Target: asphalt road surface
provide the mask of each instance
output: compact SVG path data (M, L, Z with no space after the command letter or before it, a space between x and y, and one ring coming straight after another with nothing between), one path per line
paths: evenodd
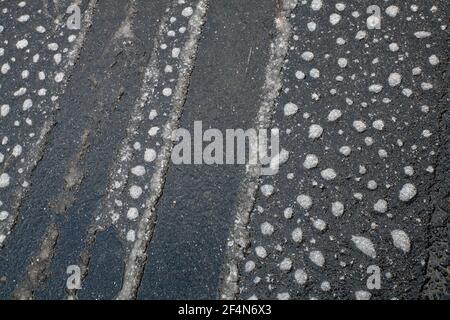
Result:
M448 1L342 0L116 0L60 0L18 1L0 0L0 299L392 299L449 299L449 192L448 34L449 6ZM172 159L179 141L173 135L181 129L195 137L199 121L205 131L211 128L220 133L236 129L278 130L281 152L268 162L274 174L265 174L261 164L221 163L178 163ZM199 153L209 144L205 138Z

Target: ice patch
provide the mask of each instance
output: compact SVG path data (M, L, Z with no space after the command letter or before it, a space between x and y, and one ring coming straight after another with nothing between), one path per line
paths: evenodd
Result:
M164 88L162 92L164 96L168 97L172 95L172 89L170 88Z
M342 154L347 157L350 155L352 150L351 147L347 146L344 146L340 148L339 151Z
M337 174L334 169L329 168L324 170L321 173L322 178L328 181L334 180L337 176Z
M1 68L1 72L3 75L7 74L10 70L11 68L9 64L8 63L4 63L6 64L3 64Z
M130 232L129 230L126 236L127 241L132 242L134 242L136 238L136 235L134 230L130 230Z
M58 73L57 73L55 77L55 82L58 83L62 82L64 78L65 74L62 72Z
M284 115L286 116L290 116L295 115L298 111L298 106L293 103L287 103L284 107Z
M309 51L306 51L302 53L301 58L306 61L312 61L314 59L314 55L313 53Z
M17 158L18 157L22 154L23 149L21 145L17 145L13 148L12 155Z
M157 135L160 130L160 128L158 127L153 127L151 128L150 128L148 132L149 136L154 137Z
M345 58L340 58L339 57L338 62L339 67L344 68L346 68L348 64L348 60Z
M181 51L180 48L174 48L172 51L172 58L178 58Z
M256 255L260 258L264 259L265 258L266 258L268 254L267 253L266 249L264 247L260 246L259 246L255 248Z
M312 139L317 139L321 137L323 133L323 129L320 125L314 124L310 126L309 131L309 138Z
M6 173L4 173L0 175L0 189L5 188L7 188L10 184L10 176Z
M414 33L414 36L419 39L427 38L427 37L431 36L431 33L426 31L419 31Z
M318 69L314 68L310 70L310 74L309 72L311 78L316 79L320 77L320 71Z
M191 7L187 7L183 9L182 14L185 17L190 17L193 13L193 8Z
M312 32L316 30L317 26L318 25L314 22L309 22L307 25L308 30Z
M409 237L404 231L400 230L395 230L391 232L392 240L393 238L393 243L395 247L401 250L405 253L409 252L411 248L411 245Z
M321 219L316 219L318 220L314 220L313 223L314 228L316 228L318 230L322 232L326 230L327 226L327 225L325 221Z
M283 214L286 220L287 219L292 219L293 215L293 209L289 207L290 208L286 208L283 213ZM1 160L0 162L1 164Z
M16 44L16 48L20 50L26 48L28 45L28 41L25 39L21 39L23 40L19 40Z
M290 300L290 294L286 292L285 293L281 293L277 294L277 299L280 300L284 301L285 300Z
M312 199L310 196L306 195L299 195L297 198L297 202L303 209L307 210L311 209L311 208L313 204Z
M294 275L294 277L296 281L299 285L305 285L308 279L308 276L306 272L302 269L297 269Z
M0 115L1 117L5 117L9 114L10 110L10 106L8 105L2 105L0 108Z
M356 130L357 132L362 133L367 130L367 126L363 121L357 120L353 122L353 126Z
M328 117L328 121L331 122L337 121L338 119L342 117L342 113L341 111L337 109L333 109L329 114Z
M261 233L266 236L271 236L274 232L274 226L267 222L264 222L261 226Z
M341 202L337 201L332 203L332 214L336 217L341 217L343 215L344 211L344 206Z
M429 63L434 66L438 65L440 62L439 58L435 55L431 55L429 58Z
M327 281L325 281L321 283L321 287L320 285L322 291L327 292L331 290L331 284Z
M133 221L137 219L139 215L138 209L136 208L130 208L127 213L127 218L132 221Z
M133 168L132 167L131 171L133 175L141 177L139 176L141 176L145 175L146 171L144 166L137 166Z
M256 267L256 265L254 261L248 261L247 263L246 261L245 268L245 272L249 273L253 271Z
M295 76L297 79L302 80L305 78L305 73L304 73L301 71L296 71Z
M311 4L311 8L312 10L317 11L321 9L323 5L323 4L322 0L312 0Z
M388 204L386 200L380 199L374 205L374 210L379 213L386 213L388 209Z
M399 193L399 199L404 202L406 202L410 201L415 197L417 193L417 189L416 188L413 184L409 183L406 183L402 188Z
M359 31L358 31L355 37L356 40L361 40L366 38L367 36L367 32L363 30Z
M329 20L332 25L334 25L338 24L341 20L341 15L337 14L338 13L334 13L330 15Z
M297 228L292 232L291 237L292 235L292 240L297 243L301 243L303 239L303 233L301 229L302 228Z
M384 129L384 122L381 120L378 120L374 121L372 125L375 129L380 131Z
M139 199L141 196L143 192L142 188L138 186L131 186L129 192L132 199Z
M373 93L380 93L382 91L383 87L381 84L374 84L370 86L369 87L369 91Z
M280 264L279 266L280 270L284 272L288 272L291 271L293 264L292 260L289 258L285 258Z
M392 5L388 7L387 7L385 11L388 16L394 18L392 17L396 17L399 11L399 8L397 6L393 5Z
M398 73L392 73L389 75L388 82L391 87L399 86L402 80L402 76Z
M277 171L280 167L282 165L288 161L289 159L290 153L287 151L283 149L284 150L281 150L279 154L278 154L271 160L270 164L270 168L275 171Z
M274 191L274 187L271 185L263 185L261 188L261 190L262 194L266 197L270 197L273 193Z
M376 253L375 248L371 240L367 238L359 236L352 236L352 241L358 249L366 255L372 258L376 258Z
M355 292L355 296L356 300L370 300L372 296L371 292L365 291L360 290L362 291L357 291Z
M30 109L33 105L33 103L31 99L26 99L24 102L22 107L23 111L26 111Z
M319 160L317 156L312 154L308 154L310 155L307 155L303 164L304 168L307 169L312 169L318 166Z
M4 221L8 218L9 214L7 211L1 211L0 214L0 221Z
M323 255L320 251L312 251L309 255L309 259L316 265L320 267L323 267L325 263L325 259Z
M57 51L59 47L57 43L49 43L51 44L47 44L49 45L47 46L50 51Z
M157 155L156 151L153 149L146 149L144 156L144 160L149 163L154 161L156 159Z

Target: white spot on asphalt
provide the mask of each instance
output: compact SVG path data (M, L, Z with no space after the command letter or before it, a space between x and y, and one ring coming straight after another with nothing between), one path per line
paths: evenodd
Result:
M401 230L395 230L391 232L392 240L393 238L393 243L395 247L401 250L405 253L409 252L411 248L411 245L409 237L406 232L405 232Z
M406 183L402 188L399 193L399 199L404 202L408 202L412 200L416 195L417 194L417 190L415 186L413 184L409 183Z
M295 115L298 111L298 106L292 103L289 103L284 106L284 112L285 116L290 116Z
M320 267L323 267L325 263L325 259L323 255L320 251L312 251L309 255L309 259L316 265Z
M5 188L9 186L10 184L10 176L6 173L4 173L0 175L0 189L3 188Z
M297 197L297 202L303 209L307 210L311 209L311 208L313 204L312 199L310 196L302 194Z
M352 240L356 247L362 252L366 255L372 258L376 258L376 253L375 248L371 240L367 238L360 236L352 236Z

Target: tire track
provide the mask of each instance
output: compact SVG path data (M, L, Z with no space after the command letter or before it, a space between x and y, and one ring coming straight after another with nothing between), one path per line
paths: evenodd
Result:
M91 168L96 158L104 155L100 141L111 139L111 135L106 129L105 124L122 117L114 111L127 103L127 97L124 93L125 79L134 78L136 73L139 75L140 63L146 59L145 55L134 53L142 47L130 45L133 35L129 33L132 18L135 14L135 0L119 2L116 7L123 10L116 10L103 3L96 17L95 22L101 22L113 12L115 19L108 21L109 28L99 27L94 29L95 36L89 37L80 61L79 72L74 73L75 82L67 90L58 105L69 106L77 102L76 108L64 108L53 115L54 123L59 123L48 139L49 147L47 151L42 153L43 158L32 179L33 188L24 205L24 216L19 225L16 237L12 239L5 251L8 263L1 269L10 270L11 261L21 266L25 263L33 249L34 243L29 243L29 247L23 245L32 239L41 237L46 224L56 223L60 231L60 239L49 268L53 275L40 289L37 295L54 294L54 286L49 290L45 285L61 278L55 270L62 265L66 267L64 260L68 260L72 250L76 250L76 243L80 228L86 227L79 214L80 193L86 194L85 189L93 190L92 183L93 174ZM95 38L100 35L112 40L104 47L102 57L92 62L90 53L98 51L98 43ZM8 272L9 286L20 277L20 267L15 271ZM21 250L22 254L18 258L7 254L15 250ZM71 63L75 64L77 58L73 51L69 54ZM35 228L28 231L28 239L23 233L34 224ZM38 192L39 185L44 192ZM102 169L96 168L97 173ZM80 45L86 41L79 41ZM118 129L117 135L122 132ZM80 96L80 91L85 94ZM94 20L90 19L92 25Z
M39 298L64 298L64 289L59 285L66 276L65 269L69 264L75 264L78 259L78 253L84 251L84 245L95 244L95 233L91 232L90 224L102 197L106 192L108 170L117 144L119 144L125 133L125 125L130 117L129 105L133 103L139 93L139 89L135 84L135 79L141 80L145 77L144 71L149 59L147 51L153 40L139 37L140 28L147 28L147 34L153 34L160 14L166 4L148 4L143 1L129 0L120 2L115 8L105 5L99 8L103 10L96 21L97 32L106 33L102 37L109 39L102 48L100 59L92 61L89 54L83 55L83 68L77 76L79 80L89 79L86 83L71 88L71 92L65 97L65 102L78 101L80 117L87 121L80 121L81 126L71 121L74 115L67 114L63 117L67 127L62 133L81 131L85 133L80 137L79 150L75 155L66 155L69 159L63 180L64 184L57 198L50 202L55 205L50 207L67 213L66 221L61 221L61 238L52 268L54 275L40 294ZM149 11L145 21L137 21L138 9ZM97 45L92 37L87 50L95 52ZM114 17L106 29L102 22L112 13ZM82 259L81 267L87 264L86 259ZM79 92L83 92L85 96L78 98ZM112 133L110 128L117 128ZM57 141L60 149L61 141ZM102 163L100 169L97 163Z
M165 180L165 175L168 170L171 152L174 144L173 137L174 130L177 129L179 120L181 116L190 82L190 78L195 60L198 43L206 16L208 4L208 0L200 0L189 22L189 31L190 37L186 43L181 53L181 69L174 95L172 101L173 108L170 114L170 118L164 129L163 137L164 143L156 161L156 170L152 177L150 189L150 195L146 201L145 210L140 220L136 240L131 251L126 259L125 266L125 270L122 288L117 297L118 300L124 300L136 298L140 282L145 266L147 256L146 251L153 232L156 221L156 216L155 207L162 194Z
M12 299L17 300L32 300L34 292L50 275L48 269L52 261L52 259L55 253L54 250L56 246L59 235L58 227L54 223L49 225L45 234L41 242L40 248L36 255L32 260L27 269L25 278L17 285L12 295Z
M139 92L139 96L131 111L130 118L126 130L126 135L118 147L118 151L115 162L111 166L109 170L109 180L105 196L94 215L94 221L88 229L85 244L85 248L80 255L81 280L84 280L88 274L91 257L91 253L96 242L97 234L111 225L112 217L116 211L115 206L115 201L124 191L129 175L133 153L133 149L130 147L138 135L141 124L145 117L144 113L146 105L150 103L154 89L159 80L158 59L158 50L162 43L164 35L168 30L167 26L170 10L161 20L156 37L153 41L153 51L148 64L144 72L144 76L142 82ZM77 290L69 290L67 297L70 300L77 299Z
M228 244L223 273L221 277L220 292L221 299L228 300L233 300L237 298L239 293L239 263L244 257L244 252L248 247L250 242L247 227L251 218L250 215L254 205L256 193L259 186L260 166L249 166L247 174L241 184L237 206L234 225ZM281 3L278 1L278 13L275 22L277 33L274 40L271 44L271 51L269 60L266 70L266 78L261 99L261 105L257 116L256 125L257 129L269 129L271 125L275 102L281 89L282 71L284 65L284 61L287 54L289 41L291 34L291 26L288 20L290 14L297 4L297 0L286 0Z
M19 217L19 213L22 202L30 187L29 180L32 175L34 170L45 153L48 137L56 123L56 117L55 113L59 110L59 102L56 100L52 109L52 112L49 117L44 123L40 131L39 138L26 156L24 162L27 165L23 169L22 177L16 188L14 198L11 205L11 213L6 221L3 221L0 225L0 251L4 246L6 238L10 235ZM70 80L70 76L78 59L84 44L86 36L90 29L98 0L90 0L89 4L85 12L80 32L67 56L67 60L58 73L66 75L60 85L58 94L61 95L64 93L64 89L68 84Z

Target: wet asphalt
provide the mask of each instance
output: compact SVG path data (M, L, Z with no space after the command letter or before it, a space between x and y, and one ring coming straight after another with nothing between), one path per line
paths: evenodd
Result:
M275 176L261 176L260 185L266 187L257 192L249 224L250 244L239 266L239 299L442 299L448 296L448 212L449 208L448 155L448 3L417 1L417 6L383 1L315 1L300 1L287 19L293 28L282 72L282 87L274 106L273 127L280 128L281 146L289 152L289 159ZM62 83L53 81L75 43L68 40L71 33L79 36L81 31L55 27L54 18L63 13L68 2L32 1L23 6L0 0L0 67L7 65L0 75L0 174L7 173L11 182L0 190L0 224L11 219L17 193L25 181L29 186L17 209L17 219L0 247L0 299L17 298L17 288L25 282L34 299L66 299L70 293L66 288L67 266L82 265L86 270L77 299L114 299L121 289L126 260L132 249L140 220L129 216L130 209L144 212L156 163L147 159L148 149L159 151L165 140L160 137L174 102L164 89L176 87L183 66L171 47L182 49L189 36L187 7L195 9L198 1L98 0L77 61ZM155 222L146 251L147 256L137 295L137 299L218 299L228 242L235 220L240 188L247 173L243 165L169 165L162 184L162 194L155 206ZM270 0L231 1L210 0L198 43L198 47L178 126L193 132L194 121L202 121L204 129L249 129L255 126L262 101L266 67L270 60L270 46L276 35L277 2ZM156 57L159 78L152 79L142 118L130 144L132 152L125 188L113 199L115 216L103 211L111 182L112 169L119 160L119 146L127 136L133 107L139 100L143 79L152 57ZM54 226L59 234L43 264L36 263L39 273L36 281L31 271L49 226ZM41 155L29 171L23 170L40 131L48 120L51 124ZM376 3L382 10L381 29L368 30L366 8ZM368 267L380 268L381 288L367 289ZM413 184L417 192L409 201L402 201L398 193L407 184ZM393 230L407 235L408 249L395 244ZM376 257L355 246L355 236L376 252ZM319 157L317 166L307 169L304 164L307 154ZM313 205L305 209L298 200L298 195L309 195ZM346 208L340 216L333 213L332 204L338 201ZM401 75L401 83L393 85L388 81L393 72ZM297 107L295 114L286 114L285 105L293 102ZM325 261L320 267L310 254L319 252ZM317 138L310 137L312 124L323 130ZM373 206L382 199L388 208L380 213ZM29 46L20 50L15 43L26 37ZM135 197L130 190L135 186L142 186L142 195ZM293 231L301 228L302 240L293 241ZM389 5L399 6L397 16L390 17ZM145 174L128 173L144 163ZM373 83L383 86L378 94L368 89ZM30 110L23 107L26 98L34 100ZM89 2L84 0L80 7L85 17ZM329 120L332 110L341 112L338 119ZM336 177L328 180L325 169L332 169ZM418 30L431 32L426 37L415 36ZM56 53L62 53L63 61L56 63ZM20 87L28 88L25 94L16 94ZM21 155L13 154L16 146L21 146ZM45 26L46 32L36 32L37 26ZM356 36L362 29L366 32L361 39ZM47 45L57 43L56 52ZM30 20L18 21L27 13ZM47 78L38 78L43 70Z

